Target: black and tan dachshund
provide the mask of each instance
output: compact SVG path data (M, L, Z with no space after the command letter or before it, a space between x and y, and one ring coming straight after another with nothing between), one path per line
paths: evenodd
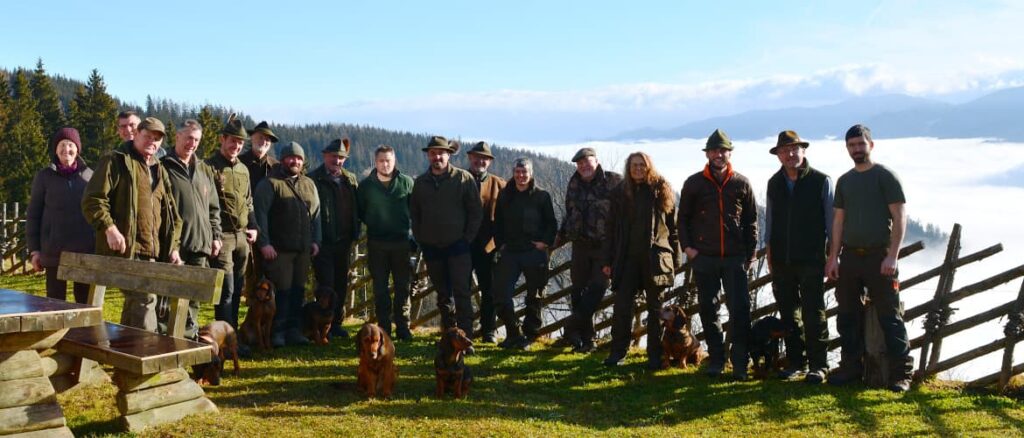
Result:
M468 394L470 385L472 381L472 375L470 369L464 362L465 351L474 344L468 338L463 330L456 327L452 327L441 333L441 339L437 342L438 352L435 358L436 382L436 397L441 398L450 389L455 398L461 398Z

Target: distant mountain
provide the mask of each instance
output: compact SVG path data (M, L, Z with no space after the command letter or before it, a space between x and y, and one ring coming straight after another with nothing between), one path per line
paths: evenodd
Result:
M1020 123L1020 115L1024 113L1024 87L1000 90L963 104L953 105L933 100L896 94L858 98L823 106L751 111L729 116L711 118L668 129L643 129L625 132L610 139L616 141L651 139L704 138L717 128L722 128L734 138L750 140L772 137L782 130L794 129L807 138L841 137L847 127L855 123L865 123L881 138L925 136L943 138L990 137L1013 141L1024 141L1024 124Z

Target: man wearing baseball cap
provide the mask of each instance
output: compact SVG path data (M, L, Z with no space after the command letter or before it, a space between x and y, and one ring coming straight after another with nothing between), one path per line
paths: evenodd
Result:
M767 182L767 192L765 236L768 264L772 274L773 293L788 334L785 339L787 368L780 373L780 378L789 379L797 377L809 368L804 380L810 383L822 384L828 369L827 354L828 329L826 320L823 283L827 238L831 230L833 194L830 177L810 166L805 156L809 143L802 140L796 132L789 130L779 133L777 144L768 151L779 159L781 167Z
M179 252L182 221L174 203L168 173L155 156L166 133L164 124L156 118L148 117L139 124L137 136L101 158L94 173L86 187L82 203L83 214L96 231L96 254L148 261L159 261L182 264ZM156 295L142 291L125 291L125 301L121 316L121 324L151 331L157 331Z

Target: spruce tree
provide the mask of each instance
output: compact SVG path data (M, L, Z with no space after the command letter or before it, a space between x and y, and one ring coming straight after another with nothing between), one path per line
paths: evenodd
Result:
M11 98L6 76L0 72L0 156L8 149L9 140L6 129L8 124L8 119L11 103ZM6 174L0 173L0 187L3 187L6 179ZM0 201L5 202L6 198Z
M219 133L223 125L214 114L210 106L204 106L198 115L197 120L203 128L203 134L198 148L196 154L200 157L207 158L220 149Z
M20 70L14 75L12 87L13 97L10 101L4 133L5 143L0 150L0 174L4 175L3 188L7 196L4 202L27 202L29 195L33 176L50 161L46 138L43 134L40 115L37 111L29 80L24 71Z
M102 77L94 68L86 86L78 88L70 106L71 124L79 130L83 144L83 158L90 164L95 163L102 154L116 147L120 142L116 129L116 119L118 112L117 102L106 92L106 87Z
M44 134L48 136L51 135L59 129L66 126L65 116L56 90L46 72L42 60L39 59L33 72L31 80L31 84L32 94L36 102L36 108L42 119L41 121Z

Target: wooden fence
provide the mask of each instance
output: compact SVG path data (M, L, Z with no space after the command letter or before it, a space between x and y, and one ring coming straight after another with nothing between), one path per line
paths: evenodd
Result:
M25 239L25 223L26 215L20 204L16 202L11 204L4 202L0 208L0 275L6 275L29 272L31 268L28 257L27 243Z

